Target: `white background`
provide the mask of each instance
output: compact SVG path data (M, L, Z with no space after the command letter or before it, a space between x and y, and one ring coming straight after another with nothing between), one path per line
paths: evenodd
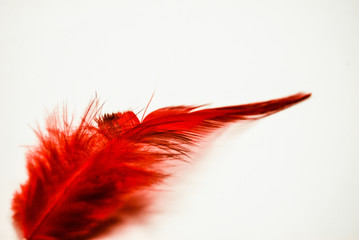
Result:
M13 192L26 180L24 146L37 144L31 127L43 125L46 114L66 101L70 111L79 115L96 92L105 103L104 112L132 109L139 110L146 106L151 94L156 93L148 111L169 105L210 103L214 106L231 105L280 97L301 91L313 92L311 99L292 108L257 122L241 130L239 124L230 128L185 167L185 171L174 178L174 183L163 186L164 192L154 206L156 212L98 239L154 240L183 239L229 240L240 239L299 239L328 240L359 239L359 126L358 90L359 84L359 2L354 0L268 1L214 0L210 1L188 0L171 1L167 0L41 1L0 0L0 95L1 99L0 142L0 190L0 239L8 240L17 239L12 223L10 205Z

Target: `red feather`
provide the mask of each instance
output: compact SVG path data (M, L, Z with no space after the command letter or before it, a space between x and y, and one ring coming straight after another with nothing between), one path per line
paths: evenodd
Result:
M56 113L48 119L46 133L37 132L40 144L28 153L27 158L28 180L14 196L12 207L14 212L13 219L22 232L24 238L28 240L55 240L88 239L97 234L127 213L131 215L137 214L142 203L139 194L162 181L168 175L166 164L175 159L184 159L193 151L192 147L214 130L235 121L258 119L280 111L310 97L310 94L299 93L288 97L264 102L225 107L204 109L200 110L196 107L190 106L181 106L162 108L151 113L140 122L136 115L132 111L98 116L100 108L96 99L92 101L86 111L78 127L73 127L71 123L67 121L66 116L61 120Z

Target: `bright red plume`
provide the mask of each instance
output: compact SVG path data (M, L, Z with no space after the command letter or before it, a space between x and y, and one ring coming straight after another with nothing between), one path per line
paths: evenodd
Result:
M264 102L225 107L202 109L191 106L178 106L159 109L149 114L141 122L132 111L122 112L97 116L100 109L97 99L92 101L86 111L79 126L75 127L70 122L55 114L48 119L46 133L38 132L39 145L28 152L27 158L28 180L14 196L12 207L14 212L13 219L22 232L24 239L31 240L56 240L89 239L102 231L126 213L132 215L137 214L142 202L138 194L161 182L168 175L165 163L177 159L183 159L191 153L192 147L214 130L236 121L258 119L280 111L308 98L311 94L299 93L288 97Z

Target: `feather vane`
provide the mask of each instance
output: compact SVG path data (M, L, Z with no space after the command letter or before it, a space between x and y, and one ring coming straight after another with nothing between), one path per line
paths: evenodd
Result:
M97 99L93 100L87 108L78 127L74 127L71 123L55 114L48 119L45 132L37 131L39 145L31 149L27 156L28 181L15 193L12 205L14 220L26 240L55 240L90 239L125 214L136 215L143 203L140 193L158 184L167 176L166 163L176 160L183 160L191 153L192 147L202 140L214 130L236 121L259 119L289 107L308 98L311 94L299 93L288 97L263 102L226 107L199 109L195 106L181 106L161 108L147 115L141 122L132 111L122 112L98 116L100 108Z

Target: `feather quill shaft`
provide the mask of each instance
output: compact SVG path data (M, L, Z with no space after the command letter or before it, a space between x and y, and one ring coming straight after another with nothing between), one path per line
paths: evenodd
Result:
M21 231L25 240L57 240L88 239L102 232L110 225L126 215L135 215L139 213L143 204L147 204L140 195L162 181L168 175L165 164L177 159L182 160L190 155L194 146L216 129L223 127L230 123L246 120L256 120L278 112L310 97L310 94L299 93L288 97L262 102L226 107L199 109L195 106L181 106L161 108L149 114L140 121L132 111L121 112L99 116L100 107L97 98L90 103L79 125L75 127L72 123L56 114L49 117L45 131L37 131L39 145L31 149L27 155L28 180L14 196L12 205L14 221Z

